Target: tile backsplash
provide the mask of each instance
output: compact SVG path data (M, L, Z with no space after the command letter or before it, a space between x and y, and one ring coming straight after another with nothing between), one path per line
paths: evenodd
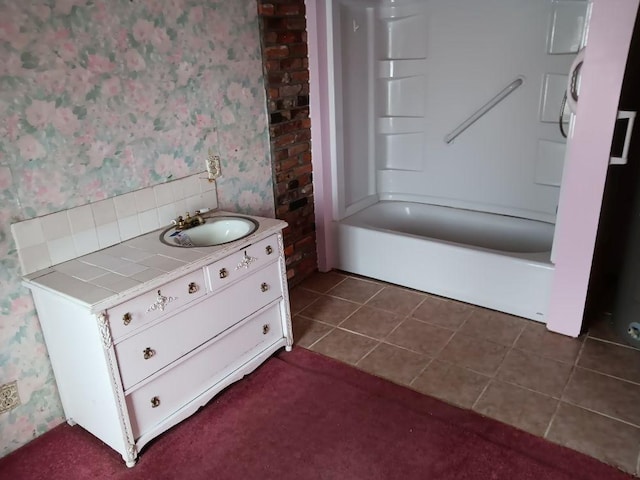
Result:
M214 209L218 206L216 184L208 182L200 173L173 181L145 188L107 199L13 224L11 228L15 240L23 274L28 274L97 251L170 224L177 216L203 208Z

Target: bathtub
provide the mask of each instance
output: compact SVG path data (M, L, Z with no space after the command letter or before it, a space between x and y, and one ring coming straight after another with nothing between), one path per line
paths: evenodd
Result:
M549 223L513 217L433 205L394 201L382 201L336 223L337 249L337 268L350 272L538 321L545 322L553 273L550 257L554 225Z

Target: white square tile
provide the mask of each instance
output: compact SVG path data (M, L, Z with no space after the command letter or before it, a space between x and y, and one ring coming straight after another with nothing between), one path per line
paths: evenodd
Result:
M74 297L90 305L113 296L113 292L108 290L85 282L59 272L53 272L39 278L38 282L44 285L57 290L64 294Z
M217 190L209 190L201 194L203 206L212 210L217 209L218 205L217 196Z
M176 217L178 215L182 215L184 216L187 211L186 201L183 198L182 200L178 200L174 202L173 206L176 213Z
M134 192L137 209L138 212L142 212L147 211L156 207L155 195L152 187L148 187Z
M95 229L91 229L73 234L73 239L78 256L85 255L99 250L100 248L97 234Z
M154 254L137 248L129 247L123 247L118 253L119 257L129 261L136 262L140 261L153 255Z
M44 237L46 241L54 240L65 237L69 237L71 234L71 230L69 220L66 211L62 211L40 217Z
M170 183L173 192L174 200L178 200L183 199L189 194L186 193L187 183L187 178L181 178Z
M204 174L196 174L183 178L185 191L183 198L184 199L195 194L200 192L200 183L202 182L209 183L201 178L199 178L204 176Z
M156 202L157 206L161 206L166 205L171 203L175 200L173 190L171 183L162 183L164 184L159 184L153 187L153 190L156 198Z
M48 251L52 264L55 265L75 258L78 256L72 236L65 236L67 237L58 238L47 242Z
M86 281L108 274L106 270L83 262L75 259L56 265L56 270L67 275L72 276L81 280Z
M153 268L167 272L171 271L185 265L185 262L182 262L175 259L166 257L161 255L154 255L154 256L140 261L139 263L148 267Z
M46 246L44 246L45 241L40 218L32 219L17 223L11 224L11 230L18 249L22 249L38 245L43 245L46 251Z
M169 204L158 207L158 216L160 225L170 225L173 220L177 217L176 210L175 206L172 204Z
M140 282L146 282L154 279L166 273L164 271L152 268L148 268L131 276L131 278Z
M216 189L216 182L214 181L209 182L207 179L202 180L201 178L199 184L200 185L200 189L201 193L202 193Z
M191 214L192 214L197 210L204 207L202 199L200 194L198 194L186 198L185 200L186 206L187 211Z
M137 214L135 214L130 216L121 218L118 219L118 225L119 227L121 240L124 241L137 236L142 233L140 227Z
M128 277L144 271L148 266L124 260L120 261L111 265L108 269L113 272ZM143 262L144 260L140 261Z
M152 208L154 209L148 210L138 214L139 223L141 228L142 233L147 233L154 230L158 229L160 226L158 218L157 208Z
M96 230L97 231L98 241L101 248L106 248L119 243L121 241L119 228L118 223L115 221L110 223L98 226Z
M95 229L95 224L91 207L90 205L86 205L77 207L67 210L68 217L72 232L74 233L83 232L88 230Z
M114 201L111 198L91 204L91 208L93 213L96 226L100 226L115 222L117 218L116 213Z
M51 266L52 265L47 246L44 242L40 244L31 246L18 250L19 257L23 272L25 274L31 273Z
M139 285L140 282L118 274L113 273L109 273L109 274L93 279L91 283L100 287L102 287L117 293L122 292L129 289Z
M118 220L127 217L137 214L137 208L135 202L135 194L131 192L113 198L114 203Z

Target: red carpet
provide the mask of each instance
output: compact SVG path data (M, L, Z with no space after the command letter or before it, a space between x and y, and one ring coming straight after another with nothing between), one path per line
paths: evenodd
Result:
M478 415L421 395L308 351L299 348L271 359L251 375L228 389L198 413L145 447L134 469L127 469L119 455L79 427L60 426L0 460L0 478L62 480L85 479L368 479L413 479L604 480L628 479L633 478L596 460Z

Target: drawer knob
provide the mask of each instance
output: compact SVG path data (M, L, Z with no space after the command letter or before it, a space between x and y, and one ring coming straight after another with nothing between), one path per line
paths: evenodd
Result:
M199 287L195 282L191 282L188 286L188 292L189 294L193 294L199 291Z
M123 315L123 323L125 326L129 325L132 319L132 317L131 313L128 312Z
M151 407L153 408L157 408L160 404L160 400L158 396L155 396L151 398Z
M269 332L270 328L270 325L268 324L264 324L262 328L263 335L265 335Z
M264 292L268 291L270 287L269 286L266 282L263 282L260 287L262 292Z
M226 268L221 268L219 272L219 277L222 279L227 278L228 274L228 272Z
M265 249L266 254L269 255L273 253L273 249L269 244Z
M145 360L148 359L149 359L154 356L156 352L152 348L148 347L143 350L143 356Z

